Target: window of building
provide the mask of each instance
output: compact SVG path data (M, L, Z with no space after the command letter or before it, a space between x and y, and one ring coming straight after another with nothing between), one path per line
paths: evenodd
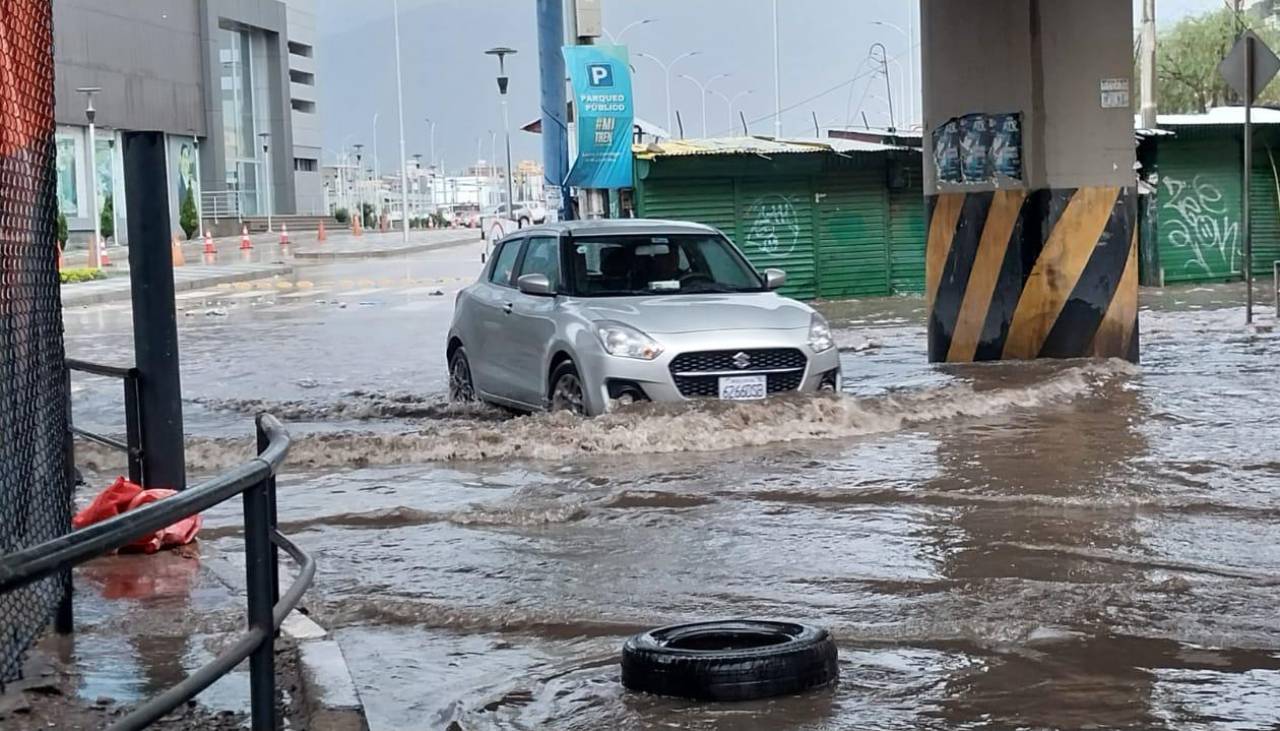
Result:
M316 172L318 169L318 162L316 159L300 158L294 158L294 167L295 171L306 172Z
M291 82L311 86L315 86L315 75L312 73L290 69L290 76Z
M316 106L315 102L297 99L291 99L291 106L293 110L304 113L313 114L316 112Z
M309 45L290 41L288 44L289 54L309 58L313 57L313 47Z

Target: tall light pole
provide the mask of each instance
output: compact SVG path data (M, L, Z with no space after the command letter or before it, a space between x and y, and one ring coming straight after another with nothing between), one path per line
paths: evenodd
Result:
M269 144L271 135L267 132L263 132L258 135L261 140L261 145L264 157L265 184L266 188L267 230L270 233L273 229L272 224L273 202L273 177L270 164Z
M491 141L491 151L489 176L491 179L497 177L496 168L496 132L493 130L489 130Z
M879 61L881 67L881 71L885 78L887 100L889 108L890 124L890 128L896 128L896 123L892 98L893 97L891 80L889 75L887 51L883 43L877 42L872 44L869 55L872 61ZM874 52L878 49L881 56L877 59Z
M431 118L426 118L425 121L429 128L429 162L431 167L434 168L436 164L435 147L434 143L435 139L435 128L436 124Z
M773 0L772 8L773 12L773 52L775 107L775 138L782 139L782 116L780 65L778 0Z
M911 35L899 26L890 22L875 20L871 24L888 28L896 31L903 36L907 43L908 65L908 84L910 92L906 102L909 122L914 123L915 119L915 104L914 100L915 76L915 64L914 41ZM910 15L910 8L907 9Z
M741 97L753 94L754 90L750 90L739 91L731 97L718 90L711 90L712 93L718 96L728 104L729 113L729 127L727 128L732 135L735 123L734 108L737 102Z
M507 100L508 78L505 73L505 56L518 53L515 49L503 47L497 47L487 50L485 54L497 56L499 64L499 74L497 78L497 82L500 94L504 126L506 153L506 165L507 197L508 211L514 215L513 180L511 158L509 113Z
M359 142L353 145L356 152L355 185L355 192L357 215L359 223L359 227L363 228L365 224L363 206L363 193L361 184L363 176L362 157L362 152L364 145Z
M657 20L653 18L647 18L635 21L625 26L619 33L615 35L611 33L606 29L602 27L603 32L613 45L618 45L627 32L636 27L652 23Z
M681 78L688 80L693 83L699 88L700 92L702 107L702 135L704 139L708 136L707 115L707 98L708 88L716 81L729 76L727 73L721 73L712 77L705 82L700 82L692 76L685 74L680 74Z
M101 249L102 245L100 215L98 211L97 196L96 139L96 110L93 103L94 95L102 90L98 87L81 87L76 91L86 95L86 116L88 124L88 153L89 169L88 174L90 207L94 236L94 245L93 250L95 259L90 264L95 268L99 268L101 264Z
M700 51L695 50L686 52L677 56L668 63L665 63L653 55L640 52L635 55L654 61L661 67L665 75L666 103L666 129L669 137L672 133L672 105L671 86L672 80L671 71L677 62L693 56L700 55Z
M402 70L398 0L393 0L394 29L395 41L397 92L399 125L399 163L401 181L402 229L402 239L407 243L409 239L408 196L404 110Z

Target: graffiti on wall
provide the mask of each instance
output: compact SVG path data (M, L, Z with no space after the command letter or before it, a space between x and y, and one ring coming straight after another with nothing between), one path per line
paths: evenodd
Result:
M1168 221L1168 241L1173 248L1188 249L1192 256L1184 266L1188 269L1196 269L1209 276L1241 272L1242 255L1238 211L1228 203L1222 189L1198 175L1190 181L1167 177L1163 181L1168 201L1162 206L1173 214Z
M745 242L748 247L754 247L765 254L772 255L787 255L794 251L798 243L800 232L799 217L791 196L771 194L754 199L748 210L748 219L751 223Z

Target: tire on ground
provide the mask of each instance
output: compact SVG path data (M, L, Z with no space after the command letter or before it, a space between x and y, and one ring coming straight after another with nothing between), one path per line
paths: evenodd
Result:
M622 655L622 680L625 687L634 691L709 701L744 701L797 693L830 685L838 679L837 648L826 629L793 623L743 620L675 625L645 632L630 638L624 645Z

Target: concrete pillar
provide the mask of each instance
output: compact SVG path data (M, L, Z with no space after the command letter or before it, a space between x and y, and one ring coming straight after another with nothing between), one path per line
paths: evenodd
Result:
M1132 87L1132 3L1109 0L921 0L927 230L926 292L929 315L929 359L934 362L1093 356L1138 359L1135 155L1132 106L1122 98L1121 86ZM1020 150L999 149L1017 136L994 134L988 126L1015 126L1020 133Z

